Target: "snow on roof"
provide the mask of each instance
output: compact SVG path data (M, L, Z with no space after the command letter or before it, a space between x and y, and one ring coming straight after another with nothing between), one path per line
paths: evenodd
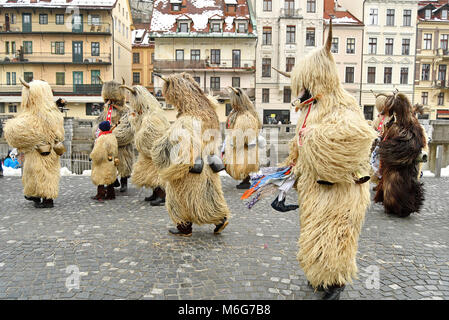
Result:
M113 8L117 0L62 0L45 0L47 1L39 0L0 0L0 6L5 7L27 7L50 8L55 8L78 7L91 7L100 9L103 8Z
M235 0L224 0L225 4L237 4L237 1Z
M352 25L363 26L363 23L348 11L343 8L339 5L336 11L335 9L335 4L334 0L324 0L324 12L323 17L326 21L327 24L332 16L332 23L336 25Z
M150 43L150 36L149 32L145 29L138 29L132 31L132 45L135 46L148 46Z

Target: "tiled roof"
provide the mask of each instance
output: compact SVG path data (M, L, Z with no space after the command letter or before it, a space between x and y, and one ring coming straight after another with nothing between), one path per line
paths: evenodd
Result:
M137 29L132 31L132 46L135 47L147 47L151 45L151 42L150 35L147 29Z
M225 36L236 33L236 26L233 19L246 19L248 23L247 35L252 34L256 35L250 14L250 9L247 0L232 0L228 1L218 0L182 0L181 11L172 11L172 0L155 0L153 10L150 31L158 36L167 35L173 35L177 34L177 19L182 16L186 16L192 20L189 30L190 35L195 34L200 36L211 33L209 19L223 19L223 32L219 34ZM228 5L232 8L232 12L227 10Z
M50 8L59 8L76 7L83 8L110 9L114 7L117 0L0 0L0 6L5 8L12 7L10 8L23 7Z
M324 0L324 10L323 17L328 24L329 20L332 16L332 23L335 25L340 25L363 26L364 24L347 10L338 4L337 6L337 10L335 10L335 4L334 0Z
M419 1L418 4L418 20L423 21L445 22L449 22L448 18L442 19L441 9L444 7L449 8L448 4L449 0L426 0L424 1ZM425 18L425 13L426 9L430 9L431 11L431 16L430 20Z

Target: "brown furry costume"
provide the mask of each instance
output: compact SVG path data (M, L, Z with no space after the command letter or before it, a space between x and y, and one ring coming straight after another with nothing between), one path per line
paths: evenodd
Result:
M155 141L167 132L170 126L161 109L160 104L148 91L144 86L135 86L131 88L124 87L130 91L130 97L129 101L130 113L129 120L135 134L134 141L139 154L136 162L133 167L131 178L132 183L140 188L143 187L154 189L164 187L164 182L160 179L158 167L152 162L151 153Z
M120 83L114 81L102 82L103 83L102 92L102 96L105 103L104 110L98 117L93 129L93 135L94 137L99 123L106 120L108 109L110 103L114 106L112 114L112 126L116 126L113 131L113 133L116 137L118 145L118 159L119 157L118 174L120 175L122 183L126 183L126 179L131 175L134 158L133 144L134 133L129 122L128 115L128 107L125 103L125 89L120 87Z
M173 222L177 224L179 232L185 235L191 235L191 224L215 224L217 234L226 226L230 213L224 198L220 178L206 162L207 156L217 151L220 138L220 134L218 117L211 100L207 97L194 79L189 74L173 74L164 79L163 93L167 102L175 106L178 112L177 119L163 136L155 142L151 155L155 163L160 169L160 176L166 183L166 206ZM198 156L202 157L204 164L200 173L191 173ZM213 142L208 144L207 133L212 136Z
M118 153L118 147L117 140L112 133L108 134L102 135L96 139L94 147L89 157L92 159L92 166L91 179L94 185L98 186L101 185L109 185L113 184L117 177Z
M230 95L232 110L227 119L227 142L225 146L225 152L223 160L226 166L227 173L236 180L241 180L247 177L250 173L259 171L259 157L257 143L258 138L262 125L254 106L245 92L239 88L234 88L230 87ZM240 147L238 138L239 133L244 135L244 141L240 141ZM251 150L248 144L252 142L256 144Z
M375 202L383 202L386 213L397 215L401 217L407 217L413 212L418 212L424 200L424 192L422 184L418 180L418 173L419 167L416 161L420 155L422 150L426 145L424 130L412 112L412 107L408 99L405 95L398 93L389 97L386 102L386 112L391 118L384 135L379 149L382 177L377 189L375 197Z
M16 148L25 155L22 180L24 187L24 194L28 199L36 202L36 206L43 198L42 204L47 204L49 208L53 205L52 200L58 197L60 173L60 156L65 150L62 144L64 137L63 115L57 108L53 98L51 87L45 81L35 80L28 84L22 80L23 84L21 110L20 114L14 118L7 121L4 128L5 137L9 145Z
M358 184L354 183L355 172L369 172L369 155L372 142L376 135L365 119L362 112L355 99L342 88L334 59L331 53L332 25L325 47L313 52L298 62L292 73L292 91L301 103L298 107L302 109L296 130L295 142L297 146L289 150L297 153L289 156L290 161L297 159L294 169L297 177L297 186L300 211L300 230L298 260L310 284L315 288L322 287L331 289L327 292L334 297L325 296L325 299L336 299L334 293L357 275L356 256L358 239L366 210L370 202L369 183ZM309 111L304 102L315 96L314 102ZM327 181L334 185L324 185L316 182L320 180Z

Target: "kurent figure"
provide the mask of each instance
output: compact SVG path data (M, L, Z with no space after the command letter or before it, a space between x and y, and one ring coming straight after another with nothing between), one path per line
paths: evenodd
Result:
M119 160L118 169L118 173L120 177L120 184L117 179L112 186L116 187L120 186L120 192L126 192L128 179L130 177L134 160L133 141L134 137L134 133L129 122L128 115L129 112L128 107L125 103L125 89L120 87L120 83L113 81L104 82L100 77L100 81L103 85L102 90L102 97L105 103L103 111L98 117L95 125L93 129L93 137L97 135L99 123L106 120L109 121L114 128L113 133L116 137L118 145L118 156ZM122 78L123 82L123 86L125 82Z
M46 81L36 80L28 83L20 79L23 84L21 110L20 114L14 118L7 121L4 130L7 143L25 154L22 180L24 187L25 199L33 201L36 208L53 208L53 200L58 197L60 173L60 156L66 151L63 144L64 136L63 116L56 106L50 85Z
M133 87L121 86L130 92L129 103L130 111L129 120L135 134L134 141L139 154L136 162L133 167L131 178L132 183L140 188L144 187L153 189L153 195L144 199L154 206L164 205L166 196L164 184L159 175L159 169L154 163L151 157L151 152L155 141L166 133L171 126L163 114L160 104L155 97L152 96L144 86L135 86Z
M400 217L407 217L413 212L418 212L424 201L424 194L423 185L418 180L419 162L423 161L422 156L422 151L426 146L426 139L424 131L417 119L412 112L412 107L407 97L401 93L396 93L388 97L385 108L386 114L391 117L382 140L379 145L380 164L382 177L377 187L377 191L375 197L375 202L382 202L384 206L386 213L396 215Z
M113 184L117 177L117 167L119 163L118 154L118 146L116 137L112 134L110 122L108 121L104 121L99 124L100 133L99 133L90 156L92 160L92 166L91 179L93 184L97 186L97 195L91 198L98 201L109 200L115 199L115 192Z
M292 81L292 93L298 98L293 102L301 112L296 130L295 143L298 145L290 149L298 154L289 156L289 161L295 161L294 172L297 178L297 187L300 210L300 230L298 260L311 286L316 289L325 289L324 299L338 299L346 284L357 275L356 256L359 235L367 208L370 202L369 186L366 175L369 171L369 157L371 145L376 136L375 132L369 125L355 99L342 88L335 62L331 53L332 33L332 21L324 48L316 50L298 61L291 75Z
M163 94L167 102L175 106L178 112L176 120L162 137L155 141L152 153L152 159L160 169L160 176L166 183L166 207L173 222L177 225L177 229L169 229L170 233L181 236L192 236L192 224L215 224L214 234L219 234L228 224L230 212L225 201L218 172L224 168L218 153L218 148L221 141L218 117L211 99L207 97L194 79L190 75L183 73L163 77L159 75L164 81Z
M258 145L259 135L262 125L258 115L253 104L247 95L242 89L238 88L229 87L232 110L228 116L226 124L227 133L225 141L223 162L224 161L227 173L236 180L244 180L236 187L239 189L246 189L250 188L250 173L259 171L259 150Z

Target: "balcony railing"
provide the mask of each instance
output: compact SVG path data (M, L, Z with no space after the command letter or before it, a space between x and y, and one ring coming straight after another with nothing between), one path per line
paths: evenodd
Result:
M60 64L62 63L67 64L111 64L111 54L101 54L97 56L93 56L89 54L74 54L71 52L67 52L64 54L56 54L49 52L33 52L29 54L20 54L18 50L17 52L13 54L0 53L0 64L16 64L37 63Z
M41 24L37 23L27 24L18 23L12 24L6 24L5 21L0 21L0 33L12 33L10 34L19 33L59 33L57 34L66 33L72 33L95 34L111 34L111 27L110 23L101 23L89 24L86 22L78 24L74 23L70 23L56 24L55 21L50 21L46 24Z
M76 84L60 85L50 84L51 87L55 96L60 95L101 95L102 85L100 84ZM15 85L3 85L5 84L0 85L0 95L5 94L20 94L23 87L18 80L17 80Z
M222 88L216 89L208 87L205 90L202 86L203 91L207 94L212 95L212 96L224 99L229 99L229 92L227 88ZM255 97L255 88L242 88L246 93L249 97L250 99L254 99ZM155 87L154 90L156 98L163 98L162 93L162 88L160 87Z
M243 71L255 71L255 60L230 60L222 59L213 63L210 59L202 60L182 60L160 59L154 59L154 70L174 70L197 69L239 69Z
M282 8L280 11L280 17L283 18L299 18L301 17L300 13L300 9L292 9Z
M448 82L444 80L434 80L433 82L433 86L436 88L442 88L440 89L448 88Z
M439 57L441 57L445 59L449 58L449 49L441 48L437 48L439 49L434 49L434 54Z

